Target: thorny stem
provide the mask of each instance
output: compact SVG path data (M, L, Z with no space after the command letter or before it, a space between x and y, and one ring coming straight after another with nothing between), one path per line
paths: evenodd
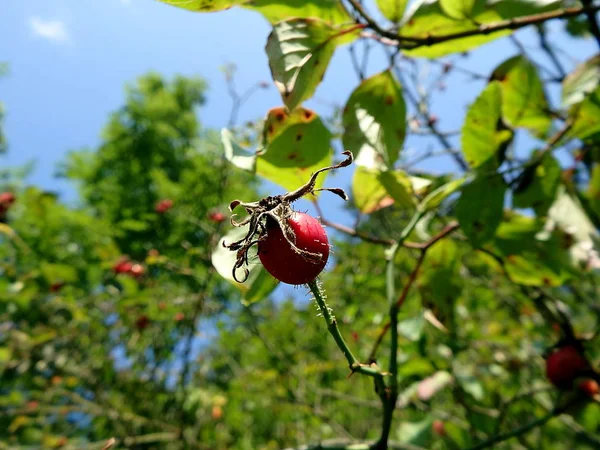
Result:
M360 364L346 343L341 334L334 315L325 300L324 294L316 279L307 284L314 296L316 302L322 315L325 319L329 333L332 335L338 347L342 352L348 362L351 371L361 373L378 378L383 378L383 373L374 365L370 365Z

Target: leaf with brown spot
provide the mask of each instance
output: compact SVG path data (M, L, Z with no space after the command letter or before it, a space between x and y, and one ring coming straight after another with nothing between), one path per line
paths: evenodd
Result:
M392 168L399 156L403 146L406 129L406 108L401 85L390 71L385 71L363 81L353 92L347 102L343 117L344 132L343 139L344 148L352 151L357 159L357 164L376 167L378 164L370 164L358 155L362 152L366 152L373 157L379 157L388 169Z
M273 79L285 103L289 110L294 110L304 101L312 96L324 74L331 58L337 46L343 43L350 42L358 36L358 32L362 27L355 24L350 24L342 26L333 26L322 20L311 18L293 18L276 23L267 41L266 50Z

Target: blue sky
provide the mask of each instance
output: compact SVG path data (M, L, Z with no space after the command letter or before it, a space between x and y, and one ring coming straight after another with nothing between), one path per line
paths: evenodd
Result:
M259 14L236 8L223 12L207 14L191 13L150 0L104 0L100 1L30 0L26 1L4 1L0 18L0 61L9 62L10 75L0 81L0 98L7 110L5 129L9 142L9 155L0 160L5 165L20 164L35 158L37 165L30 182L73 196L72 186L53 178L55 164L70 150L98 145L101 130L110 112L122 105L124 84L151 69L169 76L175 73L204 76L209 82L208 102L201 112L201 119L205 126L220 128L226 125L230 109L230 102L220 67L234 60L238 67L238 84L241 90L260 80L271 80L264 48L271 27ZM351 66L347 49L338 50L316 95L307 105L325 115L331 110L325 105L331 101L342 105L358 82ZM447 90L437 96L433 107L443 129L458 129L468 105L484 85L458 73L450 77ZM503 60L517 53L515 47L505 38L477 49L467 58L459 58L458 65L486 74ZM257 93L240 113L240 121L262 117L269 108L282 105L274 87ZM582 60L597 51L592 40L574 42L560 32L561 22L551 22L554 38L573 58ZM369 72L373 73L385 67L386 61L382 51L375 50ZM528 49L538 44L532 33L525 31L517 34ZM428 142L415 138L407 142L407 148L414 152L427 146ZM448 170L447 160L430 162L425 168L440 172ZM532 50L532 56L547 64L541 53ZM570 63L565 56L561 56L565 63ZM349 180L341 175L343 183Z

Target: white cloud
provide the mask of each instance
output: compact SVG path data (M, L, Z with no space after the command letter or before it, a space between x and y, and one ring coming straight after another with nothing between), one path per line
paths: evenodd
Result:
M70 36L63 21L57 20L47 20L36 16L29 18L29 25L34 35L56 42L61 43L69 42Z

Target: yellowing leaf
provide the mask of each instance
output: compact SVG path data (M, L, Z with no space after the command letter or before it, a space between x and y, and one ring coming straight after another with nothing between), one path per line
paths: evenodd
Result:
M330 165L332 160L332 153L330 145L331 134L317 115L311 110L300 108L290 113L281 107L270 110L265 121L263 136L263 148L256 164L257 174L283 187L289 191L294 190L308 181L312 173L318 169ZM317 187L321 186L325 178L324 174L318 178Z

